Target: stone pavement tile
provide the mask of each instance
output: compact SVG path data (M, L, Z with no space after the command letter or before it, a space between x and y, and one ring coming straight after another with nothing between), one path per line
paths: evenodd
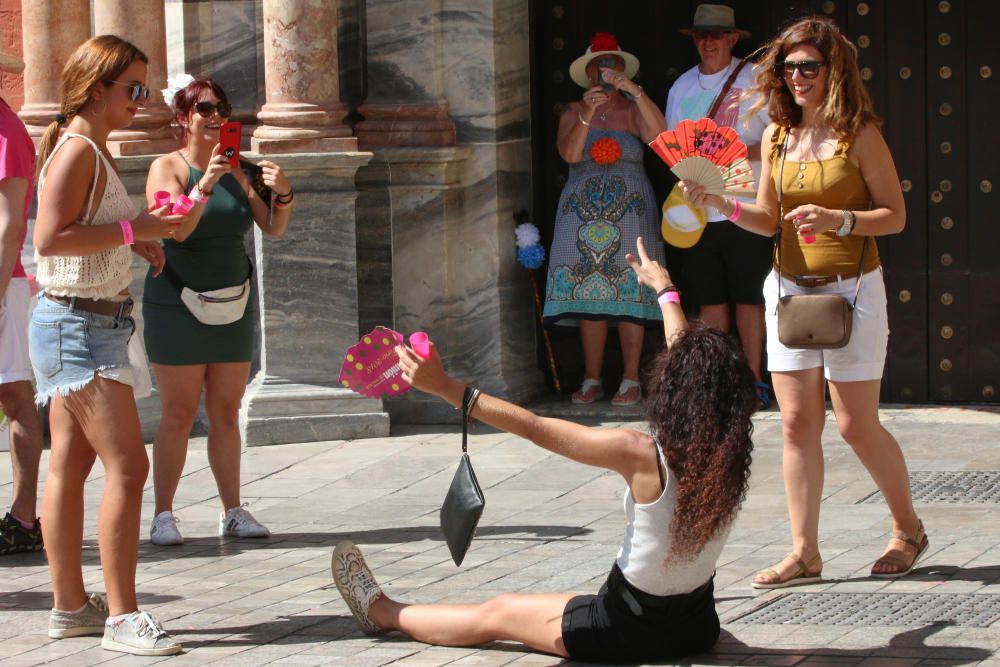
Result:
M903 658L881 657L870 657L861 661L858 665L864 667L909 667L917 664L921 662L921 658Z

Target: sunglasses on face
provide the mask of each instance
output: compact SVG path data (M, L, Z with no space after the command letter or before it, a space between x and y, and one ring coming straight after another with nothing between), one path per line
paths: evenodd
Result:
M215 104L203 101L196 103L194 107L196 112L200 115L205 118L211 117L213 113L217 113L220 118L228 118L231 114L232 108L228 103L222 102Z
M805 79L813 79L817 77L825 63L820 61L783 61L778 62L778 70L787 78L792 76L797 69Z
M107 82L109 84L115 84L124 86L130 89L130 95L131 101L136 102L140 101L140 97L143 101L148 100L150 93L150 89L144 85L138 82L124 82L112 80Z
M718 30L706 31L698 31L696 30L691 33L693 37L696 41L703 41L709 39L714 40L718 40L722 39L729 34L729 31Z

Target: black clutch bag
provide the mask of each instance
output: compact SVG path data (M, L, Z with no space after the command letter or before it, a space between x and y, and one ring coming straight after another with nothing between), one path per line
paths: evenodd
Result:
M252 188L261 199L270 207L272 191L263 181L263 171L261 167L247 160L240 158L240 166L248 176Z
M485 498L477 479L467 452L467 436L471 410L479 394L478 390L467 388L463 397L462 432L462 456L440 511L440 525L454 562L457 566L461 564L470 546L485 505Z

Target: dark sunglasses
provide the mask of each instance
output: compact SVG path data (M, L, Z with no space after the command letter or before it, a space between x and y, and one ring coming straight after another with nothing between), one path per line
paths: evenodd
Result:
M144 100L148 100L150 93L150 89L141 83L135 82L129 82L129 83L112 80L107 82L109 84L115 84L124 86L130 89L130 95L131 101L136 102L141 98Z
M203 117L207 118L216 112L220 118L227 118L231 115L232 109L228 103L220 101L218 104L202 101L203 102L197 102L194 106L196 112Z
M782 72L785 77L792 77L797 69L805 79L813 79L817 77L825 63L820 61L787 61L783 60L778 62L778 70Z
M691 34L696 41L703 41L707 39L720 40L730 33L730 31L718 30L705 31L695 30Z

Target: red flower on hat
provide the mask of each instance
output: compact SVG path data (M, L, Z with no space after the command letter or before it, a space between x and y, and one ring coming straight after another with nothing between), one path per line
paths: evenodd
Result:
M618 42L614 34L605 32L596 32L592 38L590 46L591 52L594 53L601 51L619 51Z
M619 160L621 156L621 146L614 138L606 137L597 140L592 144L591 151L591 157L596 164L603 166L608 166L613 164Z

